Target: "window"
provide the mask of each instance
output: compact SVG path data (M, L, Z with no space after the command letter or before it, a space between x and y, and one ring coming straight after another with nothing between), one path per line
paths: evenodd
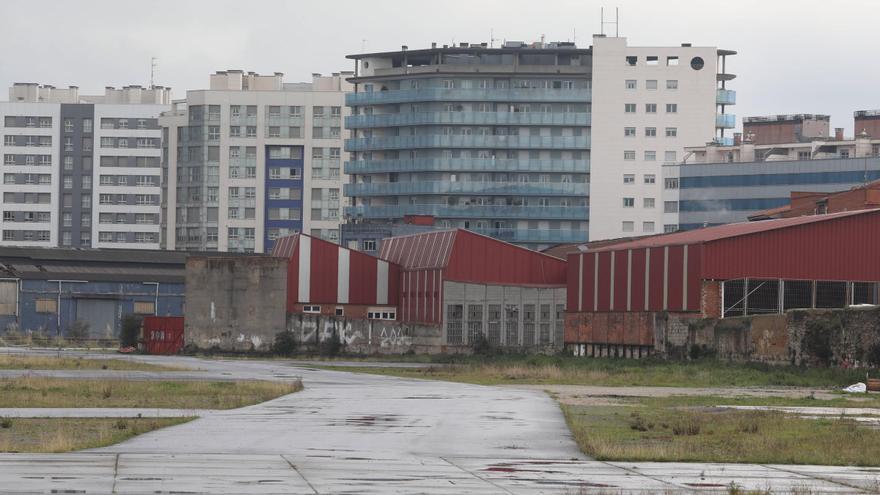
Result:
M667 61L666 65L669 66L678 66L679 64L679 57L677 56L667 56Z
M799 160L810 160L811 158L811 152L809 151L799 151L797 156Z
M643 223L643 232L654 232L655 228L655 225L653 221L646 221L644 222Z
M653 198L643 198L643 208L654 208L655 206L655 199Z
M268 137L276 137L274 138L280 137L280 127L278 126L270 126L269 128Z
M645 130L645 136L648 137L656 137L656 127L646 127Z
M664 204L664 213L677 213L679 209L678 208L678 202L676 201L665 201Z
M633 232L634 230L634 222L630 221L623 221L622 224L622 231L625 232Z
M317 314L321 312L321 306L315 305L306 305L304 306L303 307L303 312L306 313L312 313ZM318 107L321 108L323 107Z
M625 83L625 88L629 90L633 90L637 89L637 81L635 80L626 80Z
M56 313L57 303L56 299L36 299L36 313ZM5 236L5 231L4 232L4 238Z
M5 154L4 157L4 164L7 165L15 165L16 162L15 155L9 154ZM71 160L71 168L72 166L72 157L64 157L66 158L70 158Z
M648 150L644 152L644 160L647 161L655 161L656 159L656 152L654 151Z
M647 56L646 59L646 65L653 66L655 66L659 64L659 57L657 56Z
M678 229L678 225L674 224L665 224L664 227L664 233L669 233L676 232Z
M82 123L83 133L92 133L93 131L93 123L92 119L83 119Z
M624 130L624 136L627 137L635 137L636 135L636 128L634 127L625 127Z
M624 153L624 160L630 161L635 159L636 152L633 150L625 150Z
M74 148L73 143L73 139L69 137L68 137L64 139L64 151L73 151Z
M673 127L666 127L665 130L666 137L677 137L677 128Z
M39 162L40 166L50 166L51 164L51 155L40 155L39 158Z
M626 184L634 184L635 180L635 175L633 174L624 174L623 177L623 183Z
M669 162L675 162L677 159L676 155L676 151L665 151L664 161Z
M246 136L249 137L256 137L257 131L257 130L256 126L247 126L246 129Z
M376 250L376 240L374 239L367 239L363 240L363 251L368 251L375 252Z
M644 183L647 184L655 184L656 180L656 175L654 174L645 174L644 177Z
M625 57L626 65L629 66L635 66L637 65L638 57L636 56L627 56Z
M65 133L69 133L73 132L73 123L72 119L65 119L64 122L64 131Z
M657 88L657 80L646 80L646 89L651 90L656 90Z
M85 175L81 176L81 188L86 190L91 189L91 187L92 181L91 183L92 177L89 175Z
M625 106L625 113L635 113L636 111L636 104L634 103L626 103Z
M664 179L664 188L667 189L678 189L679 187L679 179L677 178L668 178Z
M211 140L219 140L220 138L220 127L218 126L209 126L208 129L208 139ZM143 147L141 146L140 145L140 139L139 141L139 147Z
M657 111L657 107L656 103L646 103L645 105L645 109L646 113L656 113Z
M623 207L627 208L631 208L634 207L634 198L630 197L624 197L623 200Z
M673 103L670 103L666 104L666 113L677 113L677 104Z
M677 90L678 88L678 80L667 80L666 83L666 88L669 90Z
M63 188L66 189L72 189L73 187L73 177L69 175L65 175L63 178Z

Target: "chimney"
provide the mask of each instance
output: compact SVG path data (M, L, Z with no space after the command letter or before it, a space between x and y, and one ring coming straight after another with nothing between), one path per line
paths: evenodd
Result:
M835 128L835 140L838 141L843 141L844 139L844 128Z
M431 48L434 49L437 47L437 43L436 42L432 42L431 44Z

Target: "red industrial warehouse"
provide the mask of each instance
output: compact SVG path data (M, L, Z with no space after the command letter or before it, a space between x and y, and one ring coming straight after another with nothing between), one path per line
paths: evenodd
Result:
M880 210L861 210L839 213L734 224L618 242L568 256L568 275L566 343L594 342L605 339L605 343L647 346L646 338L651 332L634 332L642 337L636 341L626 341L621 332L606 333L597 340L598 327L605 325L648 325L650 319L636 313L678 313L692 317L719 317L781 312L793 308L831 308L863 303L877 304L880 260L876 250L880 242Z
M394 315L399 302L400 267L393 263L304 234L296 234L276 240L271 256L289 259L287 282L287 313L317 313L364 318L373 311ZM387 316L382 319L396 319L396 314L392 317Z
M530 287L553 286L564 287L566 278L565 261L469 231L460 229L448 231L436 231L385 239L380 250L380 257L400 265L402 269L401 288L401 313L404 321L431 323L441 323L443 316L444 282L454 281L464 283Z

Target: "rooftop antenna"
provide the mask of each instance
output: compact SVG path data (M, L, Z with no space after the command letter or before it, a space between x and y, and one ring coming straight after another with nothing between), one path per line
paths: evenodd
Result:
M155 87L156 74L158 69L158 65L157 60L159 60L155 57L151 57L151 68L150 85L151 89Z
M365 48L368 40L367 39L363 39L361 40L362 42L361 51L362 53L365 52Z
M494 41L498 40L495 38L494 37L494 29L490 29L490 48L494 48Z
M615 37L619 37L619 8L615 7L615 21L604 21L604 6L600 10L600 31L602 35L605 35L605 31L604 29L606 24L614 24L615 28Z
M576 43L576 28L573 28L572 31L572 43Z

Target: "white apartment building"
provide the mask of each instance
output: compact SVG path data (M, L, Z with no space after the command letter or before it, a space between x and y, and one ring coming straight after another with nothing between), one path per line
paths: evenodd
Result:
M724 130L734 128L734 116L723 112L726 106L735 103L735 93L724 87L735 76L726 72L725 57L736 52L709 47L696 47L686 44L676 47L632 47L627 45L626 38L595 36L592 49L592 107L589 240L593 241L658 233L676 230L678 223L678 204L674 192L675 184L664 184L662 164L677 162L683 158L685 147L698 146L714 141L727 142Z
M186 101L175 102L175 108L159 118L163 133L162 162L163 169L162 242L163 249L216 251L267 252L278 237L300 231L335 242L339 242L339 227L343 202L341 191L345 179L341 171L347 156L343 151L343 118L348 114L343 95L351 88L345 80L350 72L323 76L315 73L311 83L283 83L283 74L263 75L231 69L211 75L209 89L188 91Z
M160 142L159 114L170 109L170 88L129 86L120 89L106 87L104 95L80 95L76 86L64 89L30 83L16 83L9 91L9 102L0 102L3 139L0 150L3 161L1 243L5 245L63 247L159 249Z

